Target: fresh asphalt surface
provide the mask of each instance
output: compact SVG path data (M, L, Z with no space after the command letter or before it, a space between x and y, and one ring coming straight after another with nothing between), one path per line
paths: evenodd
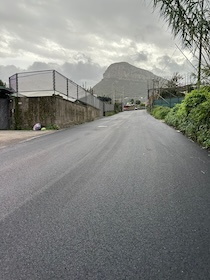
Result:
M177 131L163 123L154 119L144 111L132 111L91 122L25 142L13 145L0 149L0 280L75 279L173 279L177 280L184 279L210 279L210 157L208 151L204 150Z

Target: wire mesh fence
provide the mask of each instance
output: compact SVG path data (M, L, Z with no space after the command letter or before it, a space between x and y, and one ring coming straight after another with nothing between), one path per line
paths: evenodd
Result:
M110 111L114 111L114 105L112 104L105 103L100 100L95 96L71 80L54 70L45 70L43 71L38 71L17 73L9 78L9 83L10 87L17 95L30 97L51 96L55 94L59 94L64 98L73 102L77 100L101 110L106 112Z
M13 88L13 91L17 93L18 92L17 81L17 74L15 74L9 78L9 86L12 90Z

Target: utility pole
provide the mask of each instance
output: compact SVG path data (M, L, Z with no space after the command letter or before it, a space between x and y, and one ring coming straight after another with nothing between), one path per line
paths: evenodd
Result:
M155 79L152 79L153 83L153 87L152 96L152 109L153 107L154 100L155 90Z
M201 13L200 26L199 30L200 32L199 36L200 35L199 52L199 56L198 69L198 73L197 88L200 89L201 81L201 71L202 57L203 41L203 23L204 7L204 0L201 0Z

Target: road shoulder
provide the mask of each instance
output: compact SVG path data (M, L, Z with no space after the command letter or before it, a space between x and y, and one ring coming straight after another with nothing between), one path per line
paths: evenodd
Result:
M27 141L35 138L40 137L44 135L53 133L54 132L53 130L37 131L27 131L21 130L23 131L13 130L0 130L0 148L6 147L6 146L18 143L23 141Z

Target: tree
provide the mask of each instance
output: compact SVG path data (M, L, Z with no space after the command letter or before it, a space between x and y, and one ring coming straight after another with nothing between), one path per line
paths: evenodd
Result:
M181 88L183 77L177 72L175 73L174 73L170 80L168 80L167 84L167 88L161 88L160 91L160 96L164 98L171 98L171 96L178 97L180 97L184 95L182 91L184 90Z
M195 53L198 49L198 61L197 78L198 88L201 82L201 78L202 60L206 65L210 59L210 52L209 48L210 40L210 28L209 19L210 13L208 0L154 0L154 8L159 7L161 14L168 23L171 28L172 26L172 31L175 37L180 36L182 42L184 46L189 48Z
M112 103L112 99L110 97L102 96L98 96L97 98L102 101L105 102L109 103L110 105Z
M167 84L168 88L175 88L181 85L181 80L182 82L183 78L180 74L176 72L168 82Z
M136 100L135 104L138 105L142 104L141 103L141 101L140 100Z
M0 86L2 86L6 87L6 83L4 83L1 79L0 82Z
M204 83L209 83L210 77L210 65L206 65L208 66L205 66L202 70L204 81Z

